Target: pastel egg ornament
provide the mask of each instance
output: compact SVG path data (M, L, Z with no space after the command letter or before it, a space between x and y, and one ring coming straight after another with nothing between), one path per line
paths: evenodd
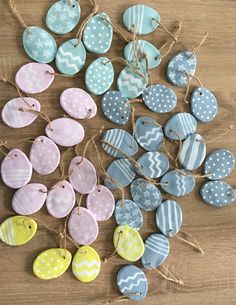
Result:
M27 184L30 180L32 175L32 165L29 160L27 156L21 150L17 149L12 149L5 157L2 162L1 167L1 176L4 183L9 187L13 189L17 189L22 187Z
M43 206L45 202L47 195L47 188L43 184L35 183L30 183L17 190L14 195L12 199L12 207L15 212L20 215L30 215L35 213L39 211Z
M46 175L50 174L55 171L59 164L60 160L60 152L56 144L51 140L47 137L43 136L38 136L34 141L31 147L30 151L29 158L34 170L39 174L42 175Z
M100 258L98 254L95 249L90 246L84 246L79 248L73 258L72 265L72 271L75 276L78 280L82 282L87 283L94 281L97 277L99 275L101 264Z
M117 284L120 291L123 295L132 300L133 300L137 301L142 300L147 296L148 288L148 282L145 273L139 268L133 265L127 265L122 267L119 271L117 275Z
M74 208L70 215L68 222L68 229L69 233L74 240L78 243L82 245L89 245L93 243L96 239L98 235L98 225L96 220L94 216L86 208L80 207L78 211L78 208Z
M172 200L166 200L159 205L156 212L156 223L162 234L169 238L170 237L176 236L179 231L182 224L182 211L180 207L176 201Z
M47 64L37 63L32 62L24 65L20 68L16 74L15 79L15 81L20 90L28 94L35 94L40 93L44 91L49 88L53 81L55 76L54 75L55 71L54 70L51 66Z
M135 5L126 9L123 15L123 23L125 27L128 31L133 32L135 27L136 34L142 35L146 35L152 33L158 27L160 20L160 16L158 12L150 7L145 5Z
M152 111L156 113L168 113L170 112L176 107L177 103L177 96L175 92L173 90L162 84L155 84L157 85L152 85L146 88L143 93L142 96L143 101L146 106Z
M173 57L168 63L166 75L168 80L172 85L180 87L187 86L187 85L189 81L195 73L197 64L197 59L194 53L193 53L189 51L182 51Z
M114 80L114 69L112 64L109 60L109 59L104 57L100 57L93 61L88 67L85 74L85 82L86 86L89 91L90 92L95 95L101 95L105 93L105 92L109 90Z
M235 165L235 159L234 154L230 151L226 149L219 149L214 151L209 155L208 155L204 163L203 170L204 175L208 175L208 179L213 180L218 180L227 177L232 171Z
M114 232L113 239L114 246L118 254L124 259L128 261L133 262L138 261L142 256L144 252L144 246L143 241L140 235L136 230L129 226L125 225L121 225L117 227L116 228Z
M113 34L113 30L109 16L105 13L101 12L92 17L91 19L85 27L84 31L83 32L83 41L85 46L88 51L97 54L104 54L108 52L111 46L112 42Z
M64 111L72 117L71 118L84 120L85 119L90 119L94 117L96 115L97 111L97 106L95 102L91 96L85 91L83 89L77 88L68 88L63 91L60 97L60 104Z
M68 118L59 118L52 121L46 126L45 131L47 136L55 143L61 146L66 147L71 147L78 144L83 141L85 132L83 126L78 122L72 119Z
M67 216L71 212L74 207L76 200L75 194L74 190L72 186L68 181L64 180L65 181L61 181L52 187L47 194L46 203L47 210L50 215L56 218L63 218Z
M22 111L21 109L31 109L35 111L40 112L41 106L39 102L36 99L28 97L24 97L24 98L19 97L17 98L12 99L5 104L2 110L1 115L3 122L8 126L12 128L22 128L30 125L38 118L37 114Z
M70 252L68 250L60 248L52 248L44 251L39 254L35 259L33 265L33 272L35 276L42 280L51 280L59 277L64 274L69 267L71 262L72 256Z
M50 34L46 31L38 27L34 26L31 26L26 28L23 34L23 43L24 49L27 55L34 60L40 63L48 63L52 62L55 58L57 50L57 45L52 35Z
M55 2L49 9L47 13L46 20L46 24L49 30L56 34L60 34L61 35L66 34L72 31L77 25L80 19L81 11L80 5L78 1L74 0L66 1L68 0L62 0Z
M102 98L101 106L103 114L112 122L118 125L123 125L127 124L130 118L131 112L131 108L129 100L124 96L121 92L112 90L113 91L110 91L106 92Z
M236 194L234 189L227 182L223 181L209 181L204 184L203 185L200 190L200 194L204 202L211 206L216 207L222 207L227 206L235 202L236 198Z
M13 246L18 246L23 245L27 243L33 238L36 233L37 229L37 223L32 219L26 216L15 216L8 218L0 224L0 240L8 245Z
M86 51L82 42L77 39L71 39L69 40L64 42L58 49L56 56L56 61L55 59L56 66L59 72L63 74L72 76L79 72L83 67L86 61Z
M195 88L191 96L190 102L191 106L191 111L192 113L198 121L205 123L211 122L216 116L218 111L218 103L216 98L212 92L205 88L197 87L199 88Z

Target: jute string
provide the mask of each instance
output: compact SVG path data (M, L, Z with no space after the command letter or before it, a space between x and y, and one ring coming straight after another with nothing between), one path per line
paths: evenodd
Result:
M203 89L203 85L200 79L197 77L186 72L187 73L185 73L188 79L188 82L186 91L184 99L184 101L187 105L189 103L188 98L187 100L190 90L190 88L192 79L195 79L199 84L202 89Z
M179 231L178 235L179 233L180 234L184 236L185 236L185 238L181 237L182 236L176 235L176 238L187 244L193 248L195 249L202 254L206 254L205 253L202 248L194 237L189 233L185 231ZM192 242L186 239L189 238L193 241Z
M168 268L163 265L160 267L163 268L167 274L166 276L160 269L155 268L152 270L155 270L161 277L170 282L172 282L180 285L184 285L184 282L180 279L179 279L174 275L172 274Z
M191 52L192 53L194 54L200 51L200 49L205 42L209 34L210 33L206 32L203 37L199 44L194 47Z
M0 140L0 152L5 156L7 156L9 154L5 152L4 151L2 148L3 147L8 150L8 152L11 150L8 146L6 141L4 141Z
M119 234L118 238L117 243L115 246L115 249L112 254L111 254L103 259L103 263L105 263L105 265L108 261L109 260L118 254L117 253L117 252L121 238L121 236L123 233L123 231L121 231L117 234Z
M118 34L124 41L124 42L129 43L130 41L119 29L115 26L114 25L111 21L106 18L102 18L103 20L107 22L107 23L113 27L114 32Z
M79 73L72 75L68 75L54 72L46 71L46 75L47 74L55 76L63 77L68 78L76 78L78 75L83 76L81 75L83 74Z
M23 28L29 30L27 31L31 32L29 28L24 21L20 14L17 10L16 5L15 7L15 2L12 0L7 1L9 2L9 6L11 10L11 11L15 17L16 17Z
M51 122L48 116L45 114L39 111L36 111L34 110L21 107L20 109L19 107L19 111L26 112L28 112L39 116L47 122L50 130L52 131L53 130L51 124Z
M160 21L155 18L152 18L152 20L156 22L158 24L159 24L160 29L164 30L175 42L178 42L178 38L177 38L163 25Z

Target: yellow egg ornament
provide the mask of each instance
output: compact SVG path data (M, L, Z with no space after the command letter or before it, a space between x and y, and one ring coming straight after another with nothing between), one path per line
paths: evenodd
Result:
M25 244L31 240L34 236L37 230L37 223L31 218L24 216L12 216L14 217L7 218L0 226L0 237L1 241L11 246L17 246Z

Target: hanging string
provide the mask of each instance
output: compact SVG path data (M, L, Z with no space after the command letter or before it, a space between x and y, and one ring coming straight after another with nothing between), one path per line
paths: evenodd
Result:
M129 43L130 43L130 41L119 29L115 26L114 25L111 21L106 18L100 18L105 21L110 25L113 27L114 32L118 34L124 41L124 42Z
M193 177L196 179L198 179L207 178L211 176L211 173L205 174L206 175L197 174L193 174L189 172L187 172L181 169L174 167L176 168L172 168L178 171L181 175L188 177L188 176Z
M221 138L227 134L231 131L235 130L234 129L234 125L231 124L227 129L222 132L222 134L215 136L213 139L205 141L206 144L212 143L216 141L216 140Z
M76 199L78 211L78 215L80 215L80 210L82 202L83 196L85 195L81 194L76 194Z
M123 233L123 231L121 231L117 234L119 234L116 246L115 245L115 249L112 254L103 259L103 263L106 264L108 261L109 260L118 254L117 253L117 252L119 245L121 237L121 236Z
M4 156L8 156L8 153L5 153L3 149L1 147L3 147L8 150L8 152L12 150L7 146L6 141L5 142L1 140L0 139L0 151Z
M19 111L32 113L39 116L47 122L50 130L53 131L51 124L51 122L48 116L45 114L39 111L31 110L33 109L27 109L22 107L18 109L20 110Z
M134 293L129 293L115 298L107 301L103 301L102 304L109 305L109 304L122 302L130 300L130 297L142 295L141 294L140 292L132 292Z
M9 0L9 6L11 10L11 11L15 16L18 20L20 24L21 24L23 28L29 30L27 31L31 32L29 28L26 24L21 16L17 10L15 4L13 0Z
M180 135L175 131L174 130L170 130L170 132L174 133L178 138L178 152L176 157L174 161L175 166L178 167L178 160L181 153L182 147L182 143Z
M202 89L204 88L202 83L200 79L197 77L193 75L191 75L186 72L185 73L188 79L188 82L186 91L184 99L184 102L187 104L190 102L187 100L190 90L191 83L192 79L195 79L199 84Z
M172 156L167 148L166 143L166 139L164 136L163 147L166 153L173 162L175 165L175 158Z
M205 42L209 34L209 32L206 32L204 35L203 39L201 40L199 44L192 49L191 53L192 53L191 57L194 56L192 55L200 51L200 49Z
M46 71L46 75L47 74L55 76L58 76L68 78L76 78L79 74L81 76L84 74L79 73L72 75L68 75L54 72Z
M61 155L59 166L61 173L61 180L64 181L66 179L67 175L65 175L65 164L64 160L65 161L64 159L67 153L71 151L72 150L71 148L67 148Z
M180 235L176 235L176 238L191 246L191 247L195 249L202 254L206 254L205 253L202 248L194 237L189 233L185 231L179 231L179 233L177 234L181 234L193 240L193 242L190 241L185 238L178 236Z
M67 216L64 223L64 227L63 231L60 235L60 248L63 249L64 249L64 256L62 257L66 258L67 250L67 227L68 217L70 216ZM64 245L62 244L63 240L64 238Z
M180 285L184 285L184 282L180 279L176 278L169 270L169 269L162 265L161 267L167 272L167 274L166 276L163 272L156 268L152 269L154 270L162 277L166 280ZM169 273L170 277L168 275Z
M134 146L135 138L135 129L136 125L135 118L135 107L131 106L131 115L132 131L132 140L131 144L128 145L132 148Z
M163 25L160 21L155 18L152 18L152 20L156 22L158 24L159 24L160 29L164 30L175 42L178 42L178 38L177 38Z

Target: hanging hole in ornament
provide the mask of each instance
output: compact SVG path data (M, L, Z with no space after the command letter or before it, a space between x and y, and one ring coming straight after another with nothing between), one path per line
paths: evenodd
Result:
M65 187L65 185L62 185L63 190Z
M124 116L121 116L122 121L124 118Z
M202 96L204 94L201 92L199 92L199 95Z
M17 157L17 154L13 155L16 157Z
M28 227L30 230L32 228L30 224Z
M33 109L35 106L35 104L32 104Z

